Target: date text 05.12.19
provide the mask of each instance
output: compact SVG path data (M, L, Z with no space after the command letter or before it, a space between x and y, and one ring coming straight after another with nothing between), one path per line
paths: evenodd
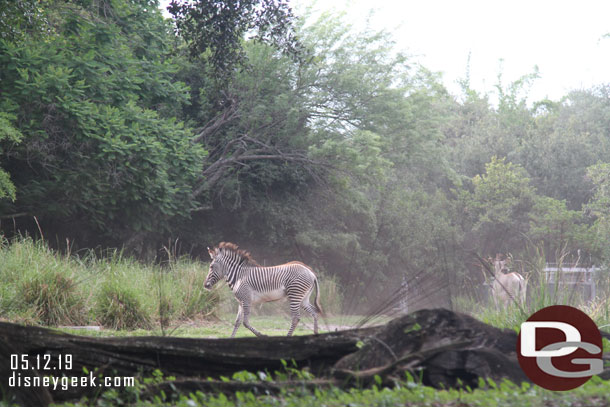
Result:
M24 371L32 369L39 371L68 370L72 370L72 354L58 354L54 355L50 354L38 354L34 355L22 354L11 354L11 370L20 370Z

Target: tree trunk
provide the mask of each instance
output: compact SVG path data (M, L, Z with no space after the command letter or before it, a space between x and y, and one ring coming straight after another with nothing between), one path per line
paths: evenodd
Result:
M39 402L25 402L35 388L20 386L6 388L10 376L32 377L36 375L47 375L75 377L88 376L83 369L105 377L128 377L141 375L148 376L158 368L166 376L196 379L231 377L233 373L244 370L273 372L283 369L282 360L296 363L299 368L307 367L316 374L327 375L335 362L344 356L358 350L357 345L358 341L376 332L379 328L367 328L358 330L305 336L222 339L204 339L160 337L93 338L70 335L43 328L22 326L9 323L0 323L0 373L4 389L25 405L46 405L51 400L48 396L49 390L55 401L77 399L81 396L99 393L99 379L97 388L87 387L72 387L68 390L42 388L38 395ZM12 354L20 358L26 355L31 369L11 369L10 358ZM45 354L50 354L52 362L44 369ZM67 354L72 360L71 370L66 369ZM64 366L59 366L60 357Z

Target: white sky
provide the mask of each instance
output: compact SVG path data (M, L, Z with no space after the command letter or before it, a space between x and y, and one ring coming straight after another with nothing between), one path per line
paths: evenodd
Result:
M349 21L357 25L363 22L371 9L375 10L371 26L389 30L394 36L398 47L430 70L442 72L445 85L453 94L458 94L457 79L464 77L469 53L471 86L478 91L493 92L502 59L503 84L507 83L533 71L535 65L539 67L540 77L531 89L530 101L547 97L556 100L572 89L588 88L597 84L610 83L610 38L603 38L610 30L610 0L514 0L508 1L486 0L322 0L315 3L315 9L345 10ZM297 10L302 6L313 2L309 0L292 0L293 9ZM170 0L161 0L162 6Z

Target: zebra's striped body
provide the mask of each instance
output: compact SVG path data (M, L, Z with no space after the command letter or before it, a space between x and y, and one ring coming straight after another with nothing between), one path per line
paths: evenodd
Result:
M302 307L314 318L314 333L318 334L318 316L322 311L319 301L319 287L317 278L312 269L300 262L292 262L276 266L264 267L255 263L247 252L239 250L237 246L231 243L222 242L212 250L207 248L212 259L209 272L204 284L205 288L209 289L224 277L239 303L239 309L231 337L234 337L241 323L258 336L263 335L249 324L249 317L252 305L259 303L279 300L287 297L289 302L292 320L288 335L292 335L300 319ZM309 302L309 297L315 287L316 293L314 305Z

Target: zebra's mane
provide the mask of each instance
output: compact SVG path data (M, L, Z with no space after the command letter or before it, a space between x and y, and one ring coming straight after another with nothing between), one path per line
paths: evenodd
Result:
M222 242L218 244L217 250L227 251L231 251L235 253L245 262L250 265L259 266L259 264L254 260L249 252L245 250L240 249L236 244L229 242Z

